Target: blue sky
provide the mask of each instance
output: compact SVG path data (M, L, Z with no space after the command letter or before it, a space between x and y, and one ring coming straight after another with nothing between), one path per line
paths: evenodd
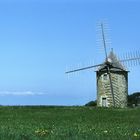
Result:
M97 45L97 39L101 37L97 37L97 23L101 21L107 21L110 30L107 36L112 42L109 46L113 47L115 52L120 55L137 50L140 50L140 41L139 37L140 31L140 15L139 17L140 9L139 7L140 3L138 0L117 0L119 1L111 0L106 1L100 0L24 0L0 0L0 104L5 105L82 105L92 100L96 100L96 76L94 70L95 69L70 75L69 77L65 74L66 66L70 69L91 64L98 64L104 60L104 53L100 50L101 46ZM139 81L140 77L139 71L140 67L130 67L129 80L129 93L140 91Z

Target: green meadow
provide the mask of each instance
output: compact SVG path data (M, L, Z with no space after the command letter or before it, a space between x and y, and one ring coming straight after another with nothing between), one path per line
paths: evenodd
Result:
M114 109L87 107L71 107L41 106L0 106L0 140L131 140L140 139L140 108L132 109Z

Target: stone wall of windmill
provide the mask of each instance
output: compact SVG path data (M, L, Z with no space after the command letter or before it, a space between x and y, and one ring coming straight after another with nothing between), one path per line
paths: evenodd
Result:
M127 106L127 102L128 88L128 73L125 71L119 71L113 70L115 71L111 71L111 76L113 88L113 90L115 101L115 106L118 107L122 107L122 108ZM108 107L112 107L113 105L113 100L111 92L109 76L106 71L107 70L97 71L97 106L101 107L103 106Z

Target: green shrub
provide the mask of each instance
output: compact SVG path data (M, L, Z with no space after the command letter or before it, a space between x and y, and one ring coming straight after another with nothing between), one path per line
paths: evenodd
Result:
M84 105L87 106L97 106L97 104L96 99L95 101L91 101Z
M129 107L138 106L140 103L140 92L136 92L130 95L128 95L128 105Z

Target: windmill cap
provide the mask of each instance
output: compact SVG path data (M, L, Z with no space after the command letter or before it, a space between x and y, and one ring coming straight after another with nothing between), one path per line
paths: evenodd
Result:
M99 71L107 67L105 66L108 64L112 65L111 66L111 70L112 70L116 71L114 70L119 71L117 70L122 71L126 71L126 69L123 65L117 58L117 57L113 51L113 49L112 49L109 54L107 58L107 61L106 59L102 66L99 67L97 71Z

